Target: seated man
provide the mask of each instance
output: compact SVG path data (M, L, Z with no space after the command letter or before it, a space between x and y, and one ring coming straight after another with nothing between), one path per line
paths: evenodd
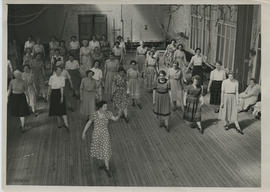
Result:
M258 96L260 93L260 87L259 85L255 83L255 79L251 78L248 86L245 91L240 94L239 97L239 110L240 112L244 111L248 111L250 106L255 104L257 102Z

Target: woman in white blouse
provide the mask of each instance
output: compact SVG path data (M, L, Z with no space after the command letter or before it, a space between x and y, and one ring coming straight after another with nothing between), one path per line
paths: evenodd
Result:
M49 116L57 116L57 122L58 128L61 128L61 118L62 118L64 122L64 126L67 130L69 133L69 127L68 123L67 116L64 93L65 81L65 77L64 77L60 74L62 73L62 69L60 66L56 66L55 71L55 73L51 76L49 80L48 97L50 102L49 107Z
M228 75L228 79L227 79L222 82L221 95L221 104L219 114L219 119L223 120L225 123L224 128L225 126L225 130L229 130L230 129L229 127L230 123L234 123L236 127L237 132L241 134L243 134L238 122L238 114L237 107L238 109L239 97L238 99L239 93L238 88L239 84L237 80L235 78L234 80L234 75L231 71Z
M221 61L217 61L216 64L216 69L212 70L210 74L210 80L208 86L208 92L210 92L210 104L216 106L215 113L218 113L219 111L219 110L218 106L220 105L221 97L221 86L224 79L225 81L226 77L226 71L221 68L222 64L222 62Z
M78 60L79 60L79 55L80 45L79 41L78 41L76 36L71 36L71 40L69 44L70 52L73 56L74 54L75 59Z
M196 75L199 75L202 83L203 81L203 70L202 66L205 61L205 60L201 54L201 50L200 48L196 48L195 50L195 54L191 59L187 69L188 71L191 67L191 66L193 67L192 72L192 77Z

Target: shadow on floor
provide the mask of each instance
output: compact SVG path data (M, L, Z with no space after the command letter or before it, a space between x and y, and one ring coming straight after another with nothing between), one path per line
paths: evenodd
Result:
M211 126L218 123L219 119L215 118L216 119L207 119L201 122L202 126L205 130L209 128Z
M239 124L242 130L246 129L248 127L254 123L255 122L259 120L253 119L246 119L241 121L240 120Z

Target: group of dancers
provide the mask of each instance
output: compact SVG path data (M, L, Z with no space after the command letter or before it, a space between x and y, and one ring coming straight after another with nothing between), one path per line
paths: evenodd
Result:
M170 131L169 121L171 113L177 110L181 110L185 121L191 122L192 129L196 125L202 135L204 130L201 124L201 111L204 104L204 94L203 84L204 78L202 65L205 61L200 48L195 49L195 55L187 62L183 44L176 45L176 41L173 39L162 56L154 47L147 49L142 40L136 50L136 58L127 63L125 46L122 36L118 37L118 41L111 47L105 36L99 41L94 35L91 41L85 40L80 44L76 37L72 35L70 43L68 54L64 51L65 43L57 42L55 37L49 44L50 76L48 83L48 90L45 89L46 80L45 53L44 48L38 39L35 44L31 36L25 44L25 53L23 61L23 73L18 69L13 70L13 75L9 82L8 92L11 115L20 118L22 132L25 132L25 118L31 114L30 105L33 113L37 116L36 104L37 96L40 96L49 102L49 116L57 116L57 128L64 127L70 133L70 128L67 114L68 110L73 112L79 100L80 113L87 122L81 135L84 140L88 129L93 126L92 140L90 152L91 156L105 162L100 167L110 176L109 160L112 154L108 124L109 120L115 121L122 117L129 124L128 106L131 101L132 106L142 110L141 96L143 91L142 84L144 84L147 91L153 94L153 112L156 116L160 127ZM217 61L215 70L211 71L209 84L207 89L210 94L210 104L217 106L215 111L224 122L225 130L229 130L230 123L234 123L238 133L243 134L238 122L238 105L242 111L255 102L254 99L260 92L259 86L255 84L255 80L251 78L251 83L245 92L239 95L238 90L238 82L234 77L234 72L225 73L221 62ZM108 103L112 103L117 112L117 116L108 110ZM9 65L12 70L10 62L15 61L9 54ZM192 77L190 81L187 75L191 71ZM164 66L160 67L163 59Z

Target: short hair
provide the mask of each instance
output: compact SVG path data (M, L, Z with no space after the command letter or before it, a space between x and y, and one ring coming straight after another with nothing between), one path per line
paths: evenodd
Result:
M60 49L57 48L54 50L60 53Z
M75 58L73 54L71 53L70 52L68 56L71 57Z
M135 60L131 60L130 63L131 64L133 64L133 62L136 66L137 62Z
M175 43L177 41L175 39L171 39L171 44L174 40Z
M100 60L94 60L93 64L95 64L97 61L100 65Z
M201 52L201 48L196 48L195 50L195 54L198 50Z
M166 76L166 72L164 70L160 70L158 73L158 75L163 74L165 76Z
M116 44L120 45L120 43L121 42L117 41L115 42L115 46Z
M217 60L216 63L220 64L222 67L222 61L221 60Z
M118 71L119 72L117 73L122 72L126 73L126 71L123 67L119 67Z
M86 73L87 78L89 76L87 75L91 72L93 76L95 73L95 72L91 70L87 70Z
M116 37L118 38L116 39L122 39L124 38L120 35Z
M74 35L72 35L71 38L78 38Z
M253 81L255 84L256 82L255 78L250 78L250 81Z
M183 49L184 47L184 45L180 43L179 45L178 43L177 49L178 47L178 50L181 45Z
M22 67L28 67L26 68L31 69L30 65L28 64L26 64Z
M55 70L59 69L63 70L63 66L61 65L57 65L54 67L54 71L57 71Z
M196 86L200 86L201 84L201 77L198 75L194 75L192 78L192 82L196 79L198 81L198 85Z
M104 106L106 103L107 105L107 102L103 100L101 101L99 101L96 105L96 109L98 110Z

